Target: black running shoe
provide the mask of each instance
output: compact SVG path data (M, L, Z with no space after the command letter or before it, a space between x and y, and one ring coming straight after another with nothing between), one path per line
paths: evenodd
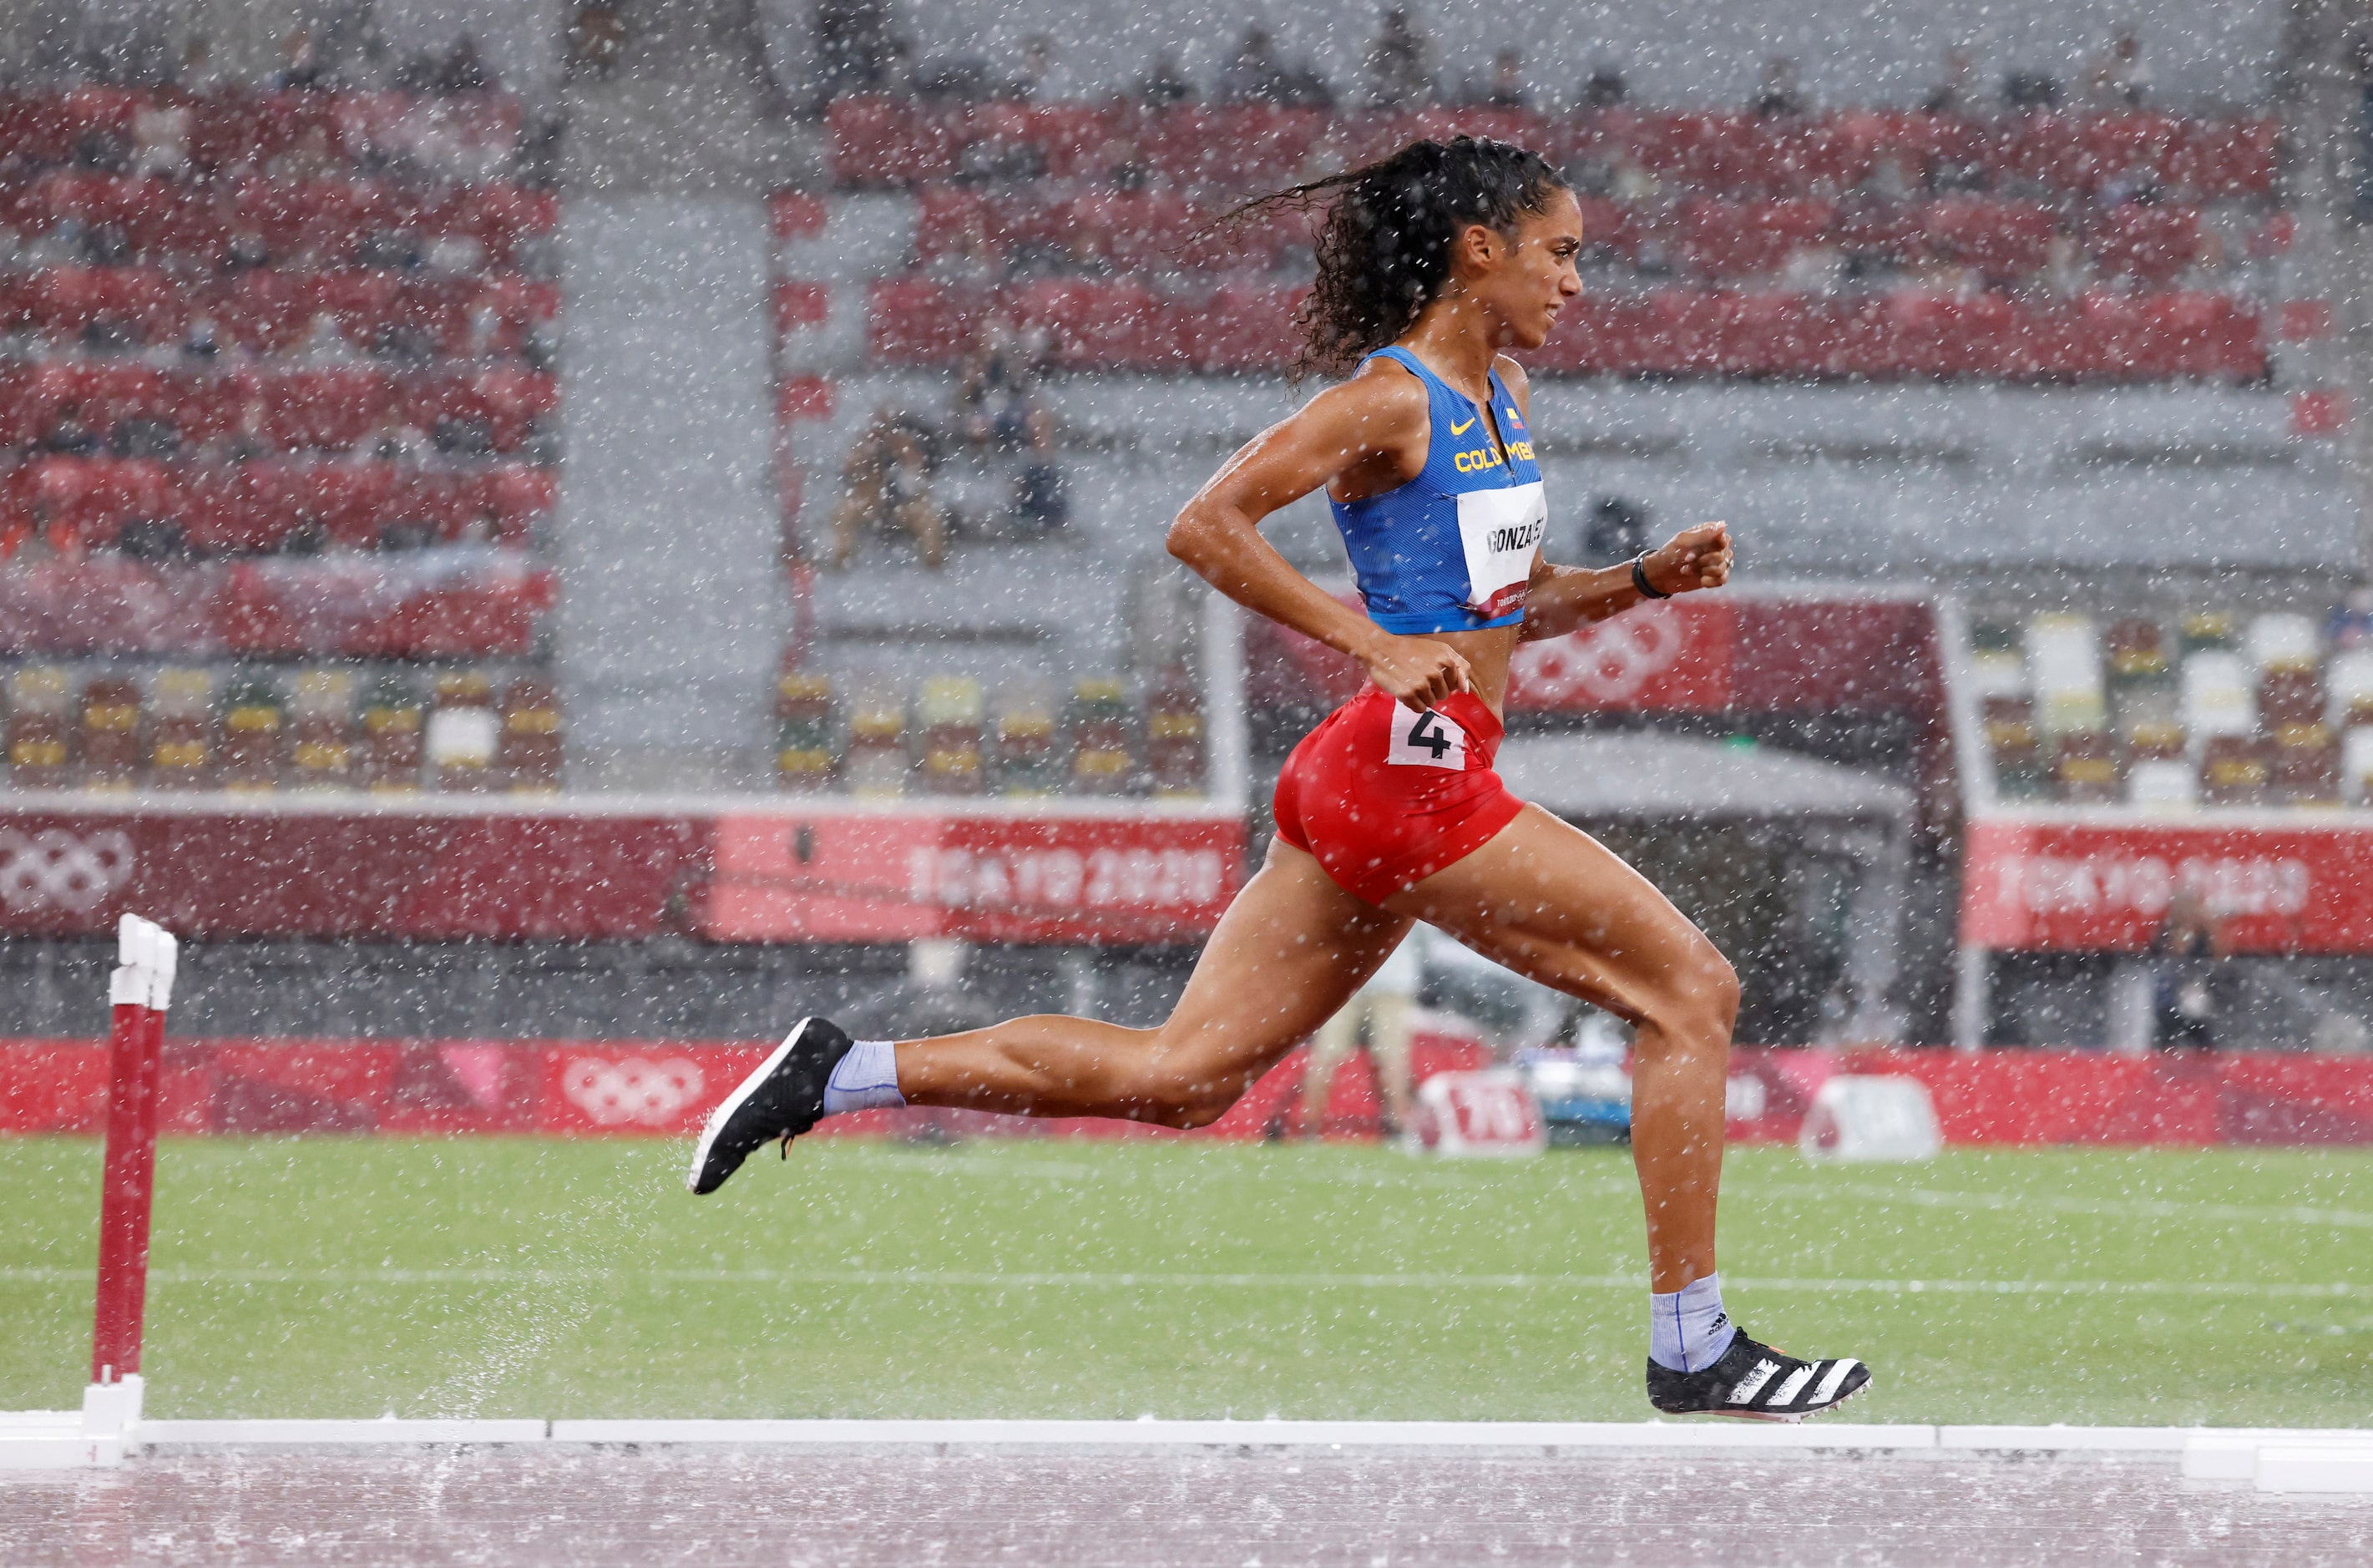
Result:
M687 1179L692 1192L704 1195L718 1189L761 1145L779 1138L785 1144L811 1129L823 1115L824 1090L831 1073L854 1043L846 1033L829 1021L811 1016L801 1021L766 1061L742 1081L708 1117L696 1146Z
M1864 1364L1852 1358L1806 1362L1754 1340L1740 1331L1720 1361L1698 1373L1676 1372L1649 1360L1645 1377L1650 1403L1666 1414L1712 1414L1794 1423L1839 1405L1869 1385L1872 1374Z

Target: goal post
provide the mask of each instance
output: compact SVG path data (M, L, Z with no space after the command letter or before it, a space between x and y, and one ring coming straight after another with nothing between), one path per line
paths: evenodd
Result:
M141 1356L153 1191L158 1082L165 1016L177 967L178 943L172 935L150 920L126 914L119 926L119 960L111 983L111 1024L108 1060L110 1087L105 1142L90 1386L85 1397L86 1425L111 1425L119 1432L139 1420Z

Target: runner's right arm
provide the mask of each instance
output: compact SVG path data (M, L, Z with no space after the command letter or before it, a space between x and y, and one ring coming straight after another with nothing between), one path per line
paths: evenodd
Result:
M1429 430L1426 392L1413 377L1365 373L1327 391L1237 451L1183 509L1167 534L1170 553L1236 603L1362 661L1377 685L1397 699L1423 709L1474 683L1467 661L1451 646L1431 638L1390 634L1319 588L1290 564L1258 532L1258 524L1273 512L1340 477L1364 493L1379 493L1405 481L1422 467Z

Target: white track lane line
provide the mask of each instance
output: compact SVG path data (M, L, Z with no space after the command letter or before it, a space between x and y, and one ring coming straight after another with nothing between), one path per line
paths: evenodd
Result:
M1478 1274L1437 1272L1324 1273L1257 1272L681 1270L537 1270L497 1267L442 1269L154 1269L148 1278L157 1285L392 1285L714 1284L844 1287L1337 1289L1637 1291L1647 1286L1645 1275ZM2373 1282L2314 1281L1787 1278L1744 1275L1725 1279L1732 1288L1790 1293L2074 1296L2081 1295L2323 1299L2373 1296ZM0 1283L88 1283L95 1276L91 1269L0 1266Z
M2373 1212L2308 1207L2258 1207L2169 1200L2094 1199L2045 1194L2016 1195L1915 1188L1893 1188L1874 1184L1841 1184L1834 1186L1762 1184L1725 1180L1724 1195L1736 1198L1768 1198L1823 1200L1850 1198L1936 1208L2031 1213L2039 1211L2120 1218L2151 1218L2202 1222L2316 1225L2350 1229L2373 1229Z

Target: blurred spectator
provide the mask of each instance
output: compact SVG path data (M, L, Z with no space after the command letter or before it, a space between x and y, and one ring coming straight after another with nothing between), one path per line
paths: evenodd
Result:
M1384 11L1377 34L1365 57L1372 104L1378 108L1415 109L1432 103L1437 95L1433 45L1414 24L1406 9L1396 6Z
M896 69L911 50L896 27L888 0L819 0L811 23L818 76L818 102L823 105L848 94L898 90L905 85L896 79Z
M2338 650L2347 650L2373 647L2373 587L2360 585L2350 590L2343 604L2334 609L2327 626L2326 636Z
M1525 79L1523 52L1514 48L1502 48L1495 53L1490 74L1483 82L1470 88L1464 99L1468 104L1508 109L1530 108L1532 96Z
M137 519L128 521L119 529L113 542L115 550L126 558L156 567L186 563L192 556L182 526L167 520Z
M220 269L228 274L270 266L274 259L268 243L258 227L251 221L240 221L232 226L226 234L220 257Z
M485 64L474 37L465 32L459 37L441 61L434 89L443 95L471 94L496 90L500 85L495 74Z
M282 67L265 77L263 84L266 90L328 90L334 86L331 71L319 59L310 29L301 24L290 30L284 41Z
M1272 37L1266 28L1257 24L1247 28L1235 56L1221 73L1213 95L1216 101L1226 103L1263 102L1282 103L1293 100L1297 91L1298 74L1289 70L1276 54Z
M1134 84L1131 95L1134 101L1150 108L1193 101L1198 96L1197 87L1181 72L1175 49L1164 48L1157 52L1150 70Z
M1044 451L1052 446L1052 419L1036 396L1035 379L1025 362L1009 348L992 346L970 356L963 370L954 402L955 423L964 439L976 448L1008 452L1026 448Z
M1938 115L1962 115L1970 112L1975 106L1975 98L1971 88L1974 63L1969 50L1953 47L1946 52L1938 81L1923 100L1922 108L1924 112Z
M118 420L110 435L108 449L111 454L118 458L171 461L181 456L181 439L178 427L160 411L126 416Z
M619 9L604 3L583 6L577 13L569 32L569 63L571 69L586 71L599 77L607 77L615 71L623 57L626 29Z
M1585 532L1584 551L1590 565L1612 565L1639 556L1647 547L1648 517L1636 504L1619 497L1603 497L1593 509Z
M2141 107L2147 98L2150 81L2148 66L2140 59L2138 36L2127 29L2117 33L2107 49L2089 62L2087 74L2087 93L2089 105L2107 110Z
M845 493L833 517L834 538L829 564L834 569L846 568L867 532L902 531L915 540L926 568L938 568L945 559L946 517L932 497L929 486L929 459L919 431L885 407L877 409L873 421L852 450L843 467Z
M1069 521L1069 508L1066 483L1060 467L1042 456L1023 464L1015 474L1012 488L1011 517L1033 535L1042 536L1062 529Z
M1797 62L1791 56L1771 56L1764 62L1757 93L1750 102L1751 112L1759 118L1775 118L1800 115L1806 112L1807 106L1800 86Z
M97 455L101 448L97 433L84 421L82 403L69 400L59 404L44 426L38 445L42 451L60 456L85 457Z
M1019 70L1004 95L1024 102L1064 102L1085 96L1076 75L1061 63L1059 50L1053 36L1042 33L1031 36L1025 42Z
M173 84L191 95L205 96L219 91L225 78L212 58L210 37L202 33L191 37L181 64L176 72Z
M2060 88L2057 79L2042 73L2021 70L2014 70L2005 75L2001 95L2006 107L2022 112L2048 111L2057 106L2060 96Z
M1628 91L1625 79L1619 68L1607 64L1594 67L1584 87L1583 106L1589 110L1605 110L1621 106L1627 100Z
M2225 961L2227 952L2225 921L2212 913L2199 892L2188 886L2176 892L2152 949L2157 959L2154 993L2154 1043L2160 1049L2211 1048L2217 1043L2218 1024L2228 988Z

